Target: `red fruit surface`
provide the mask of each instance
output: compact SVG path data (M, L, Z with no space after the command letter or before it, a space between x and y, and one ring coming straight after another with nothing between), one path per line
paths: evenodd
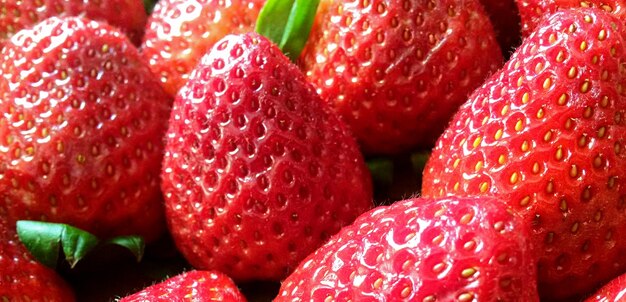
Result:
M159 177L163 146L162 140L165 132L171 101L143 61L135 47L120 32L105 24L72 17L64 19L54 17L30 29L21 31L8 41L0 53L0 213L13 219L28 219L67 223L105 237L113 235L130 234L144 235L149 240L156 238L164 227L162 201L159 186Z
M496 201L488 199L449 198L440 200L424 199L411 199L398 202L388 207L379 207L361 216L351 225L343 229L327 243L303 261L297 269L283 282L276 302L287 301L527 301L538 301L536 286L536 270L527 241L528 230L520 218L511 214Z
M350 127L366 153L397 153L417 147L430 148L448 123L449 119L471 92L483 82L485 78L501 66L502 58L491 24L478 0L408 1L399 0L383 1L340 1L326 0L321 3L317 18L308 43L301 57L301 65L309 80L316 88L322 99L332 105Z
M618 302L626 300L626 273L614 279L604 286L590 297L585 300L585 302Z
M36 262L19 240L14 230L16 226L0 215L0 301L21 302L41 301L54 302L69 302L75 300L73 292L67 284L52 270Z
M159 77L164 88L170 95L175 95L186 82L189 76L204 54L212 48L214 44L228 34L246 33L254 30L256 20L265 0L161 0L157 4L147 24L142 50L144 57L149 61L152 71Z
M72 16L78 16L99 21L105 21L114 26L120 28L137 46L141 41L147 17L142 0L101 0L97 1L85 0L3 0L0 4L0 43L8 39L19 31L23 29L29 28L46 19L53 16L65 17Z
M474 92L467 103L463 105L437 144L425 169L423 179L423 194L428 197L449 196L475 196L496 195L516 212L522 214L527 224L532 226L532 242L537 248L540 293L548 299L563 298L587 292L626 270L626 240L619 234L626 234L626 97L624 89L626 82L626 34L624 26L615 16L596 9L579 9L558 12L540 25L514 54L505 67Z
M499 44L504 56L508 58L511 53L521 44L521 22L519 12L516 4L516 0L480 0L490 18Z
M330 236L372 207L372 191L369 174L356 145L346 128L305 81L304 76L271 42L256 33L242 35L230 35L221 40L201 62L175 100L168 131L162 177L162 189L166 198L166 213L169 226L178 248L193 266L200 269L216 269L224 272L236 280L264 279L280 280L306 256L317 248Z
M179 302L206 301L235 302L245 302L246 300L237 287L229 277L219 272L205 271L190 271L168 279L162 282L146 288L136 293L118 300L121 302L142 302L146 301L155 302L166 302L175 301Z
M561 9L576 8L585 8L592 7L605 10L605 11L613 13L619 18L623 20L626 18L626 1L622 0L536 0L515 0L517 4L520 13L522 25L522 35L526 37L531 34L540 22L549 15Z

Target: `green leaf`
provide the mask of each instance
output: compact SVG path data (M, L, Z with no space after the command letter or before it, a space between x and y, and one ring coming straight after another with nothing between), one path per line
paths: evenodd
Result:
M145 248L145 241L141 236L133 235L131 236L125 236L115 237L110 239L106 241L106 244L110 244L117 245L123 247L127 249L134 255L137 260L137 262L141 262L144 254Z
M18 237L35 258L43 264L52 268L56 267L58 259L59 251L61 246L65 257L72 268L100 242L97 237L87 232L65 224L22 220L17 222L17 229Z
M386 186L390 185L393 181L394 165L392 159L382 158L376 158L372 159L368 159L366 163L370 171L373 180L375 184Z
M148 15L150 15L152 12L155 6L158 1L159 0L143 0L144 7L147 14Z
M418 172L421 175L426 164L430 156L430 152L417 152L419 153L415 153L411 154L411 162L413 166L414 171Z
M293 62L298 58L308 39L315 17L320 0L268 0L259 15L256 26L256 31L268 38L280 47L280 48Z

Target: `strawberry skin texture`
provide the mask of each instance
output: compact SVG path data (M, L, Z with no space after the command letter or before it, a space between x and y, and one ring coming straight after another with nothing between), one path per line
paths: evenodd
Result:
M19 240L14 230L16 225L10 223L6 218L0 216L0 301L23 302L36 302L40 301L55 302L68 302L75 301L73 292L69 286L51 269L42 265L34 260L28 251Z
M351 225L344 228L324 245L304 260L294 272L283 282L276 302L287 301L528 301L538 301L536 286L536 270L527 241L528 229L524 229L521 218L511 214L495 201L485 198L437 199L412 199L401 201L387 207L380 207L362 215Z
M626 270L626 242L619 234L626 234L626 177L626 96L623 88L626 83L625 52L626 33L620 21L612 15L596 9L577 9L558 12L539 26L513 55L505 67L474 92L467 103L463 105L438 142L424 171L422 192L426 197L496 195L508 206L525 217L526 223L532 226L533 243L537 248L540 293L548 299L563 298L589 291Z
M340 1L326 0L321 3L317 18L308 43L301 57L301 65L309 80L316 88L322 99L331 104L353 131L365 153L392 154L410 150L415 147L430 148L447 124L449 119L470 93L482 83L486 77L497 70L502 64L502 57L491 24L478 0L410 1L395 0L387 1Z
M193 266L200 269L217 269L238 281L255 279L280 280L306 256L317 248L330 236L372 207L372 188L369 174L356 144L343 124L321 100L299 70L268 40L256 34L226 36L201 62L175 100L167 136L162 178L162 189L165 195L168 224L179 249Z
M137 46L140 43L146 22L148 18L141 0L102 0L98 1L82 0L3 0L0 4L0 43L8 39L22 29L29 28L46 19L53 16L65 17L72 16L79 16L98 21L107 22L113 26L120 28Z
M1 52L0 77L0 214L16 219L28 219L67 223L104 237L125 234L143 234L148 241L157 237L165 225L159 181L163 142L171 101L141 58L137 50L122 33L105 24L74 17L64 19L53 17L31 29L21 31L10 40Z
M516 0L521 18L522 34L525 38L533 31L543 18L561 9L594 7L600 9L613 13L623 20L626 18L626 1L622 0L537 0Z
M163 302L176 301L180 302L205 301L238 302L245 302L246 300L237 287L229 277L219 272L207 271L194 271L186 272L144 289L132 295L120 299L119 302L142 302L146 301L155 302Z
M585 302L615 302L624 301L626 298L626 274L624 274L612 280L607 284L600 289L590 297L585 300Z
M189 76L204 54L212 48L215 43L228 34L234 34L252 32L258 15L266 0L234 0L230 1L216 0L163 0L158 2L148 22L142 48L143 55L149 62L152 70L160 79L166 91L174 96L187 80Z

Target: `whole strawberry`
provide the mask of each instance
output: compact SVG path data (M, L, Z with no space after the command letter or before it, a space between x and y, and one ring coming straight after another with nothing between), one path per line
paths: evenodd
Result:
M411 199L398 202L388 207L380 207L360 216L352 225L344 228L326 244L305 259L295 271L283 282L276 302L285 301L538 301L536 286L536 268L532 260L527 240L528 230L523 224L520 218L510 213L493 200L487 199L448 198L439 200L425 199Z
M219 272L203 271L190 271L168 279L160 283L148 287L136 293L118 300L121 302L142 302L146 301L155 302L163 302L176 301L180 302L189 301L210 301L233 302L245 302L246 300L237 287L229 277Z
M352 1L324 0L320 5L319 14L308 44L301 57L301 64L310 82L314 85L324 101L328 102L350 126L365 152L370 153L396 153L409 150L417 146L430 148L447 124L449 119L473 89L480 85L487 76L501 66L502 58L491 24L478 0L408 1L401 0L379 1Z
M626 298L626 273L616 278L611 281L596 292L590 297L585 300L585 302L615 302L624 301Z
M626 242L620 234L626 233L626 123L626 97L624 89L626 82L626 30L618 18L601 10L591 9L577 9L558 12L542 23L514 54L505 67L478 89L462 107L438 142L426 167L423 178L423 195L428 197L449 196L475 196L496 195L505 204L524 216L525 222L533 228L532 241L537 248L540 291L545 298L564 298L586 292L626 270Z
M41 301L58 302L67 302L74 301L74 294L68 285L52 270L35 261L24 246L20 242L14 230L15 225L11 223L4 217L0 216L0 300L4 301L19 302Z
M159 177L162 146L171 101L142 60L137 50L123 34L108 25L73 17L62 19L54 17L30 29L21 31L6 43L0 54L0 182L0 215L7 215L12 219L28 219L67 223L104 237L125 234L141 234L149 240L158 236L163 224L163 212L159 187Z
M151 69L160 79L166 91L173 96L186 83L190 74L205 53L212 48L215 43L228 34L244 33L253 31L256 19L265 0L233 0L229 1L217 0L161 0L157 4L148 22L142 48L143 56L149 61Z
M515 0L519 9L522 25L522 32L523 36L527 36L531 34L543 18L545 18L551 14L561 9L576 8L587 8L592 7L604 10L615 14L619 18L623 20L626 18L626 0L539 0Z
M166 198L166 213L170 229L179 249L193 266L200 269L216 269L224 272L236 280L264 279L279 280L330 236L372 206L372 192L369 175L356 145L346 128L305 81L304 76L272 43L258 34L251 33L243 35L230 35L221 40L201 62L175 100L168 131L162 178L162 189Z
M46 19L53 16L65 17L70 16L80 16L94 20L105 21L116 27L120 28L137 45L140 43L147 17L143 4L141 0L101 0L97 1L81 0L3 0L0 4L0 43L14 35L22 29L29 28Z

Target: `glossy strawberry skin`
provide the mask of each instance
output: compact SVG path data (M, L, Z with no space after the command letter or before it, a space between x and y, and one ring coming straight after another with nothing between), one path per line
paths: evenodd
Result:
M177 301L181 302L188 301L211 301L234 302L245 302L246 300L237 287L229 277L219 272L207 271L196 271L194 270L175 276L164 281L146 288L136 293L118 300L121 302L141 302L145 301L156 302L162 302Z
M46 267L35 261L27 250L19 240L14 230L16 226L11 223L4 217L0 216L0 300L4 301L19 302L41 301L58 302L68 302L75 301L74 295L71 289L53 270Z
M142 36L147 19L147 17L142 0L102 0L98 1L78 0L4 0L0 5L0 27L0 42L9 38L22 29L29 28L42 21L53 16L65 17L72 16L81 16L90 19L108 23L121 29L137 46L141 41Z
M511 53L514 52L515 48L521 44L521 22L516 0L479 0L484 7L492 23L499 44L505 58L508 58Z
M325 101L332 105L350 127L366 153L392 154L418 147L430 148L443 130L449 119L471 91L480 85L485 78L502 65L502 56L489 20L478 0L412 1L395 0L389 1L340 1L326 0L321 3L317 19L307 46L301 56L301 65L307 76Z
M605 11L613 13L621 19L626 18L626 1L622 0L536 0L515 0L517 4L520 13L522 25L522 35L527 37L531 33L541 21L544 18L561 9L576 8L592 7L605 10Z
M626 164L626 98L623 88L626 83L625 54L626 31L617 18L600 10L579 9L559 12L546 21L524 42L504 68L479 88L461 108L437 144L425 169L423 179L423 194L428 197L497 195L504 203L525 217L526 223L533 227L533 243L538 247L539 283L541 294L549 299L564 298L589 291L626 270L626 241L619 235L626 232L625 182Z
M440 200L426 199L411 199L398 202L388 207L380 207L362 215L351 225L344 228L313 254L306 258L294 272L283 283L276 302L287 301L486 301L538 301L536 286L536 268L532 260L527 240L528 230L524 228L520 218L511 214L496 201L488 199L449 198Z
M29 219L67 223L105 237L124 234L143 234L148 241L155 239L164 228L162 198L159 188L160 163L163 149L162 137L165 133L171 101L142 60L137 50L123 34L108 25L73 17L61 19L53 17L31 29L22 31L9 40L0 54L0 151L0 215L6 215L12 219Z
M586 302L616 302L623 301L626 297L626 273L612 280L607 284L600 289L591 296L584 301Z
M217 44L201 62L175 100L168 131L162 178L162 189L166 198L166 213L169 226L178 248L193 266L200 269L215 269L225 272L236 280L264 279L279 280L331 235L372 206L372 190L369 175L355 142L350 136L346 128L305 81L304 76L270 41L256 34L229 35Z
M228 34L252 32L259 12L266 0L234 0L230 1L216 0L163 0L158 2L148 22L142 48L143 55L149 62L152 70L160 79L166 91L174 96L188 79L190 74L205 53L211 49L215 43Z

